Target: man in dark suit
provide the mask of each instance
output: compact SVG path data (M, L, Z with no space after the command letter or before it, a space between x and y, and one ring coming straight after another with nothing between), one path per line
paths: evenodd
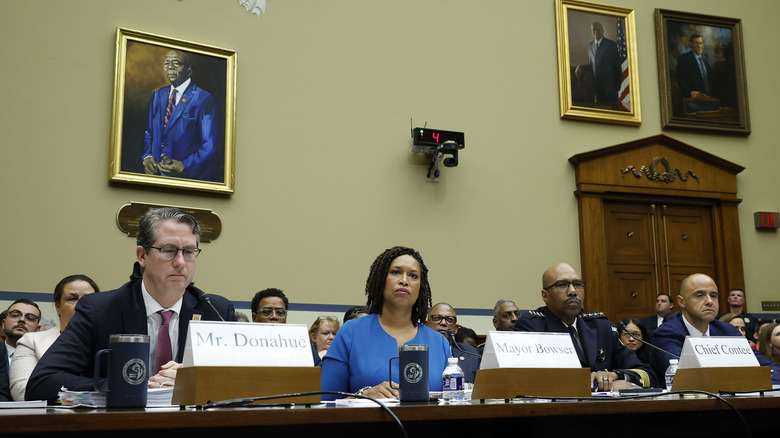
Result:
M10 393L9 373L8 371L7 352L4 343L0 343L0 401L12 401L12 397Z
M690 37L690 42L691 50L679 56L677 63L677 79L682 98L704 98L709 97L711 93L710 86L712 82L711 73L711 67L703 55L704 44L701 36L695 34Z
M446 303L437 303L429 310L426 323L428 326L442 334L450 343L452 356L458 358L458 364L464 373L464 381L473 384L480 365L481 360L478 349L465 343L460 343L453 339L448 335L447 331L451 329L456 335L459 329L456 312L452 306Z
M570 264L560 263L547 269L544 274L541 294L546 306L527 313L516 321L515 331L569 333L582 365L591 369L591 382L595 382L599 391L613 391L640 386L645 387L657 387L659 382L649 365L642 363L635 354L623 345L608 319L600 312L583 312L583 304L585 292L585 283L578 272Z
M578 78L582 76L584 67L592 70L594 77L595 98L597 107L609 107L617 110L620 86L622 82L622 69L619 58L617 46L615 42L604 37L604 28L600 22L595 21L590 25L594 39L588 45L589 64L576 67L575 74Z
M713 279L704 274L696 273L688 276L683 279L677 301L681 311L675 314L660 326L655 332L653 343L660 348L680 357L686 336L738 336L742 336L738 329L730 324L715 319L719 309L718 294L718 289ZM649 354L652 367L657 375L663 376L669 365L669 360L674 358L665 353L652 349ZM780 367L773 366L769 360L760 354L756 353L759 364L763 366L769 366L774 369L773 378L774 383L780 382Z
M115 334L146 334L150 335L149 385L156 387L175 381L177 369L181 367L189 324L192 319L235 321L234 307L230 301L217 295L210 295L210 302L204 298L205 293L192 285L199 250L200 228L193 216L176 208L163 208L148 211L139 223L136 252L137 261L131 280L117 290L88 295L79 300L75 314L64 331L39 361L28 382L25 399L56 401L61 386L71 390L94 390L94 362L97 351L109 347L109 336Z
M648 337L647 341L652 341L652 335L657 328L662 324L667 316L672 313L673 304L671 296L665 293L657 294L656 303L656 315L641 318L640 321L645 327Z
M150 174L222 182L221 167L216 164L220 158L219 149L219 104L214 96L192 82L192 69L188 56L181 51L171 51L166 54L163 64L163 70L170 84L155 91L151 99L145 136L144 152L141 157L145 173Z

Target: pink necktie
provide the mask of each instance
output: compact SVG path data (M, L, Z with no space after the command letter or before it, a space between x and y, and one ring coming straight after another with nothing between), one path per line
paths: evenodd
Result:
M160 311L156 312L162 316L162 324L158 332L156 367L156 372L159 372L161 366L172 360L172 354L171 341L169 333L169 323L174 312L170 310L165 311Z

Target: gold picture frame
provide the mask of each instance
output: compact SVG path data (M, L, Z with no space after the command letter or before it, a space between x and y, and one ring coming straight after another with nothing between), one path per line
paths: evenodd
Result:
M109 181L229 194L234 193L235 141L236 51L142 32L119 27L116 32L116 49L111 141L109 165ZM178 85L176 94L171 93L172 85ZM169 102L172 95L177 103Z
M556 0L557 47L558 53L560 112L561 118L637 126L641 125L640 92L636 43L635 14L633 9L598 4L574 0Z
M662 128L680 128L750 135L750 126L741 20L730 18L659 9L655 9L656 35L662 122ZM697 65L697 55L701 55L703 68Z

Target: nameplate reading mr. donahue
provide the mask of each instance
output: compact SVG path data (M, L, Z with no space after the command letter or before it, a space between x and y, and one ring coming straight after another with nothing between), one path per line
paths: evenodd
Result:
M313 356L307 326L302 324L266 324L235 322L203 321L190 321L182 366L260 366L305 367L314 365Z

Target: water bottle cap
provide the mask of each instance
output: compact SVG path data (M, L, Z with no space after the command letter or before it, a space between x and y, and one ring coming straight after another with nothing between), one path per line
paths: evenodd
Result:
M458 362L458 358L453 357L449 357L451 358L448 358L448 364L457 364Z

